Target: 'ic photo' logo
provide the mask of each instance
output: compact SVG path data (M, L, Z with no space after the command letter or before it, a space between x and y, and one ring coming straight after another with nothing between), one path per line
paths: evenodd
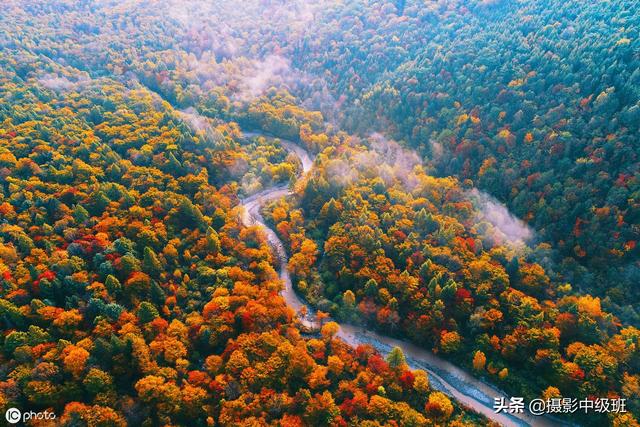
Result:
M21 419L21 415L22 415L20 410L16 408L8 408L5 414L5 417L8 423L13 424L17 424Z

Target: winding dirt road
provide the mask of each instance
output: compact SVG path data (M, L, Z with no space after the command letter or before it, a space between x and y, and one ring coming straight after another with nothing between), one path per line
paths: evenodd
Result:
M355 325L342 323L337 335L350 345L370 344L385 356L395 346L402 349L408 364L412 369L422 369L428 372L431 386L447 394L463 405L495 422L505 426L534 426L549 427L569 424L548 416L534 416L527 412L512 414L494 412L493 407L494 398L502 397L508 400L508 396L498 389L429 351L408 342L385 336ZM280 277L285 285L281 293L288 305L298 313L305 306L307 313L305 317L299 316L300 323L308 327L318 327L314 309L300 298L294 291L288 267L288 257L284 245L275 232L265 222L259 210L265 203L292 194L287 185L279 185L264 190L242 200L242 204L245 208L241 219L245 226L258 225L264 229L269 243L275 252L279 261ZM293 142L279 139L284 148L298 157L303 165L303 175L308 173L313 167L313 160L307 151ZM256 132L244 132L246 138L258 137L273 138L265 134Z

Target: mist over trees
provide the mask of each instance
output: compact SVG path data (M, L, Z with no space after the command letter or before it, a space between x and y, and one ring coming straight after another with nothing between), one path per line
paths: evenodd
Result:
M635 2L419 0L301 1L7 0L0 5L0 409L11 407L54 410L61 425L485 425L489 422L430 386L428 373L410 369L400 347L384 357L369 346L350 347L336 336L338 324L331 322L315 333L304 327L279 293L278 262L261 228L242 224L242 199L275 186L290 187L294 195L271 203L260 212L285 244L294 287L322 317L360 325L421 345L512 394L528 398L627 398L628 413L575 415L570 419L586 425L637 426L640 387L639 230L640 19ZM288 138L315 156L313 172L298 179L303 165L277 138Z
M638 201L640 97L638 18L633 2L538 1L534 2L408 2L401 17L387 2L363 1L322 15L323 24L318 24L295 52L296 65L325 79L334 94L341 94L340 122L343 128L366 134L378 129L418 149L429 160L435 174L473 180L475 185L506 204L516 216L524 220L558 251L559 268L566 279L605 298L606 304L630 322L638 324L638 250L640 211Z

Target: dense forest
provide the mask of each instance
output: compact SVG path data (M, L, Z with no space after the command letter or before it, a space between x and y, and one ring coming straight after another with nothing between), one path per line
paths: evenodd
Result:
M240 226L237 213L238 195L247 188L241 183L288 179L296 166L282 156L282 148L261 139L244 142L235 123L208 123L208 131L192 131L190 119L147 90L130 90L114 80L101 79L81 89L57 92L41 87L34 78L23 80L4 63L0 91L4 105L11 105L1 115L2 217L0 249L3 297L0 303L3 327L2 360L2 405L54 409L63 425L251 425L272 424L295 425L397 420L404 425L424 425L427 419L467 423L467 416L440 392L431 392L425 372L409 370L399 354L386 360L369 348L352 349L334 338L335 324L327 323L318 338L301 337L292 313L277 295L279 286L268 244L259 229ZM34 57L33 71L43 67Z
M376 135L370 141L338 140L318 155L316 172L299 187L296 200L273 203L267 214L291 251L289 266L299 290L313 305L343 321L367 325L387 334L407 337L461 364L518 395L530 398L554 396L606 396L613 393L633 400L638 377L638 328L622 326L617 318L602 309L600 298L574 294L571 284L551 279L545 270L551 249L546 243L528 249L523 242L530 230L513 218L504 217L497 223L487 209L500 210L498 203L450 178L435 178L427 174L415 155Z
M399 347L385 355L368 345L351 346L337 336L341 321L416 343L512 395L526 398L627 399L627 413L575 413L562 419L585 425L637 426L640 415L640 235L640 18L635 1L366 0L348 1L256 0L219 2L200 0L7 0L0 5L0 410L55 411L57 424L70 426L171 425L389 426L486 425L491 422L431 384L428 372L410 367ZM285 245L294 288L316 312L320 326L309 329L283 297L278 258L263 227L242 222L244 198L287 185L293 194L266 204L260 212ZM304 176L302 161L277 138L291 140L315 157L312 171Z
M627 321L640 322L640 277L638 240L640 236L640 158L640 51L638 5L633 1L598 2L566 1L465 1L410 3L400 12L388 2L356 2L348 8L337 7L322 17L325 22L305 38L294 55L300 66L323 77L334 93L340 94L340 120L345 129L367 133L378 129L416 148L428 158L434 174L473 180L474 184L507 204L513 213L535 228L541 241L549 241L558 252L559 271L582 289L599 295Z

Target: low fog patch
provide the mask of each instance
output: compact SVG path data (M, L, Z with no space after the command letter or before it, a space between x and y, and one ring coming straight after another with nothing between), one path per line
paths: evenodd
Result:
M77 89L89 82L90 78L85 75L66 76L53 73L48 73L37 78L38 83L48 89L58 92L65 92Z
M493 244L506 244L512 247L521 247L526 245L534 236L532 229L521 220L512 214L504 204L488 194L477 189L473 189L466 192L467 197L472 201L476 209L476 229L483 235L491 240ZM482 225L487 223L491 225L488 227Z

